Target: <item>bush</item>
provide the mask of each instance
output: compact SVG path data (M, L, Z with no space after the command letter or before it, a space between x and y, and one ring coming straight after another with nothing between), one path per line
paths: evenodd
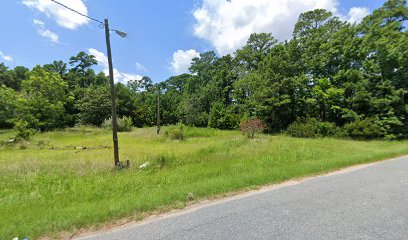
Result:
M29 128L27 122L21 121L17 121L14 128L17 132L15 138L17 141L24 140L29 140L29 138L37 132L36 130Z
M340 128L335 125L337 124L330 122L318 122L318 132L320 136L325 137L331 137L340 135Z
M347 124L343 126L343 128L347 134L349 136L354 139L365 140L379 139L384 137L385 131L376 121L375 119L371 118L366 118L368 119L357 120L353 122Z
M185 137L184 132L184 126L181 124L177 124L177 126L171 127L171 128L164 131L164 135L167 137L168 137L173 140L184 140Z
M170 167L170 166L175 164L176 160L176 157L173 155L158 155L160 156L156 156L153 160L153 165L154 165L161 169L163 168Z
M287 134L293 137L304 138L316 138L318 137L318 133L317 120L313 118L309 119L300 119L300 118L291 124L290 124L286 131Z
M263 132L266 128L266 124L261 120L257 118L253 119L251 119L241 122L240 127L241 132L249 138L254 138L255 134L259 134Z
M305 138L331 137L340 135L340 130L334 123L328 122L320 122L314 118L299 118L290 125L287 129L286 133L292 137Z
M118 117L117 123L118 131L121 132L128 132L132 131L133 123L132 119L129 117L123 116L125 117L119 118ZM102 125L102 127L107 129L111 129L112 125L112 118L108 118L110 119L106 119Z
M234 113L233 109L232 108L228 108L221 103L220 102L216 102L212 107L209 116L208 127L212 128L223 129L237 129L239 126L239 121L240 119L238 114Z

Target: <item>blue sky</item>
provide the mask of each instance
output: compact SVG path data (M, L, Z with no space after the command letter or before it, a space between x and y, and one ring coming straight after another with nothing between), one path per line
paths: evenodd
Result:
M171 1L155 0L139 0L135 1L115 0L59 0L67 5L98 19L109 18L111 26L129 33L125 40L112 34L112 49L116 80L123 82L146 75L151 77L154 82L164 81L170 76L186 72L192 57L197 56L199 52L214 50L220 55L231 53L243 45L251 32L272 32L278 39L283 40L289 37L299 13L316 8L327 8L346 21L359 21L364 16L383 4L384 0L231 0L231 4L223 0L175 0ZM9 0L2 2L0 28L4 30L0 34L0 61L11 67L21 65L32 67L38 64L46 64L58 59L68 62L69 57L83 51L94 54L100 62L97 71L106 71L105 43L104 32L97 23L84 19L78 15L71 15L61 10L61 8L48 0Z

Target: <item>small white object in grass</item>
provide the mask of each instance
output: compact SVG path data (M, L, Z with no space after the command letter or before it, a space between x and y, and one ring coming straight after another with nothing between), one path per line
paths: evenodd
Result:
M149 165L150 167L150 163L149 162L145 162L145 163L139 166L139 169L143 169L148 167Z

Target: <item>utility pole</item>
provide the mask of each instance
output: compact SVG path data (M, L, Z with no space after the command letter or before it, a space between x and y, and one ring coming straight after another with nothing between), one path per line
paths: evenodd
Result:
M105 19L104 22L86 15L55 0L49 0L73 12L100 24L100 26L104 26L106 38L107 51L109 66L109 72L110 88L111 94L112 126L113 137L114 153L114 160L115 166L120 166L119 155L118 137L117 130L117 125L116 104L115 89L113 71L112 56L111 52L110 39L110 32L112 31L119 35L120 37L124 38L128 35L126 33L119 30L114 29L110 29L109 26L108 19Z
M105 19L104 22L105 31L106 39L107 51L109 67L110 93L111 91L111 100L112 122L113 141L114 151L114 162L115 166L119 166L120 163L119 158L118 133L117 135L117 123L116 104L115 87L114 82L113 69L112 58L110 42L110 31L109 26L108 19Z
M157 135L161 134L160 133L160 86L158 86L157 89L158 94L157 95Z

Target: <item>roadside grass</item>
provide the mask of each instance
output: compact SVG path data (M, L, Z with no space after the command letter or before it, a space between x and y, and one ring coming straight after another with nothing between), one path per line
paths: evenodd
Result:
M247 139L236 131L223 131L211 129L185 128L186 139L181 141L168 139L163 136L156 136L154 128L135 129L131 132L119 134L121 161L130 160L131 168L120 171L113 168L113 159L111 145L111 135L109 131L91 128L84 128L38 134L22 147L17 145L0 147L0 239L11 239L16 236L23 236L34 238L49 236L57 238L62 231L74 232L79 229L94 226L101 226L109 221L131 216L136 220L145 213L170 207L183 207L186 202L287 180L330 171L357 164L365 163L408 154L408 141L374 141L370 142L330 139L300 139L283 136L260 136L254 139ZM4 141L12 133L3 131L0 135L0 140ZM137 167L146 162L152 163L149 168L142 170Z

